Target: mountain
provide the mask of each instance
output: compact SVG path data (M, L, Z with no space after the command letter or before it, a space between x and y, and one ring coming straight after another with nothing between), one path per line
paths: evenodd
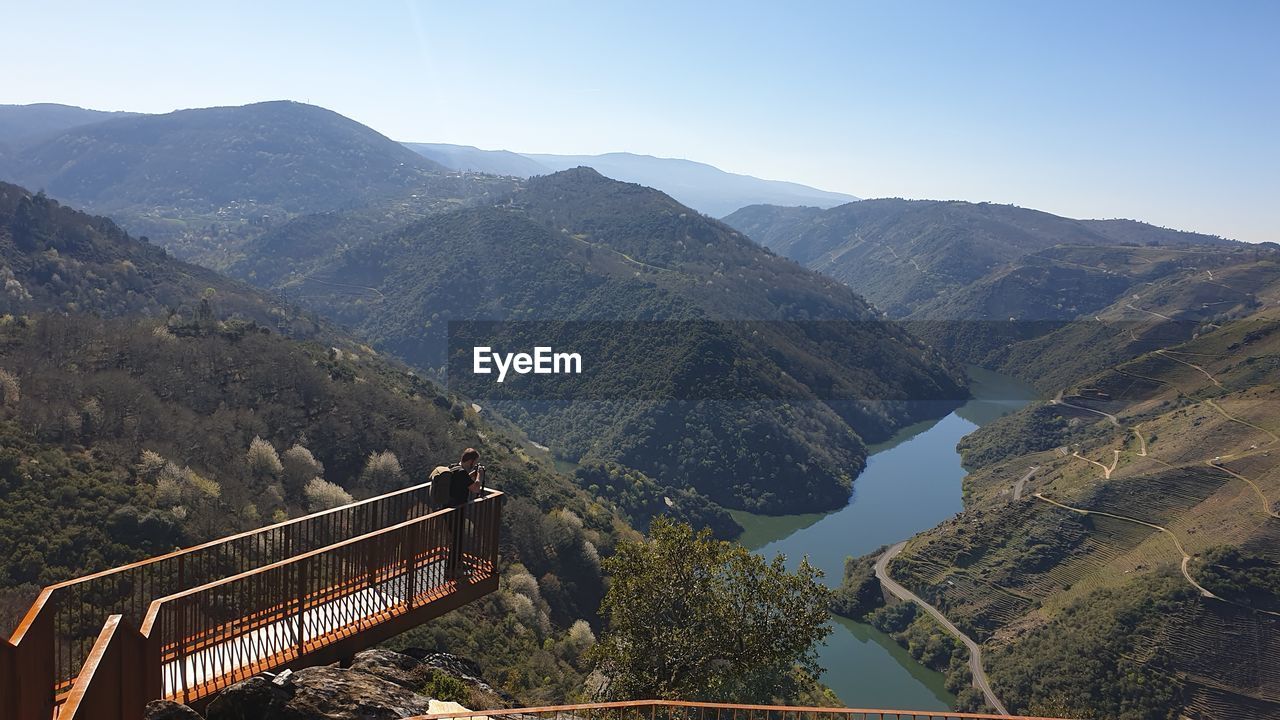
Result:
M248 206L251 217L325 211L403 191L421 178L443 168L360 124L325 109L293 102L269 102L237 107L208 108L115 119L75 127L17 151L9 164L10 179L43 189L55 197L98 211L160 214L175 209L188 213L232 212L231 206Z
M825 208L855 200L854 196L821 190L795 183L762 179L724 171L707 164L680 159L661 158L622 152L596 155L517 154L507 151L487 151L467 146L435 144L407 143L408 147L451 169L528 177L586 166L616 180L641 184L663 191L685 205L707 215L720 217L748 205L764 203L780 205L804 205Z
M100 111L53 103L40 103L24 105L0 105L0 145L15 149L72 128L112 119L135 117L138 113Z
M523 178L552 173L548 166L523 155L505 150L484 150L471 146L428 143L404 143L405 146L443 166L456 171L483 173Z
M580 489L523 440L476 411L470 402L420 377L328 325L320 325L259 290L186 263L129 236L107 218L90 216L7 183L0 186L0 491L0 625L11 631L41 586L309 512L347 495L366 496L422 482L435 465L453 460L467 445L479 448L490 471L490 482L510 494L504 510L502 591L434 622L402 643L434 650L462 646L501 679L502 687L530 705L561 699L564 688L580 686L584 667L564 639L577 619L593 621L603 593L599 557L632 532L621 508L652 504L651 496L599 499ZM702 509L676 494L667 509L696 522ZM91 642L101 623L88 620L73 630ZM542 663L535 688L520 681L533 662Z
M203 311L219 313L233 320L269 327L298 338L318 338L330 335L319 323L261 291L203 268L176 260L155 246L133 239L110 219L88 215L15 185L0 182L0 282L5 283L0 299L0 313L18 316L30 313L90 313L102 317L138 316L155 318L193 317Z
M556 398L582 401L538 403L551 396L495 396L496 406L535 438L569 460L617 461L670 488L693 488L723 505L771 512L841 506L865 457L865 446L918 419L935 416L965 395L960 379L912 337L880 321L879 315L845 287L768 252L730 228L691 210L659 191L606 178L586 167L531 179L503 202L433 215L358 245L342 247L310 266L305 277L287 277L277 286L323 314L356 328L377 346L421 367L440 368L449 360L450 332L486 331L465 321L520 320L497 329L507 347L528 347L554 332L560 344L601 360L600 371L550 387ZM311 246L305 232L290 237L291 246ZM333 242L316 224L316 245ZM269 265L269 252L244 267ZM468 395L486 390L472 384Z
M1280 314L1274 299L1241 317L1200 325L1193 338L1159 343L1138 324L1091 323L1102 331L1121 336L1131 330L1152 340L1145 350L1059 389L1057 400L1035 404L965 437L960 446L971 473L965 480L965 510L959 516L913 538L888 568L894 578L939 608L961 629L985 644L984 659L993 688L1012 713L1058 716L1271 718L1280 714L1280 479L1275 458L1280 449L1280 371ZM1253 274L1270 274L1270 293L1275 291L1276 269L1257 267L1212 274L1231 288ZM1173 286L1161 286L1137 306L1150 310ZM1151 315L1149 324L1168 322Z
M820 212L771 207L746 207L725 218L725 222L761 243L807 266L843 281L895 318L907 317L931 302L947 303L954 293L1017 263L1025 256L1059 246L1109 246L1140 241L1144 244L1238 246L1234 242L1211 236L1168 230L1126 221L1081 221L1014 206L953 201L862 200Z

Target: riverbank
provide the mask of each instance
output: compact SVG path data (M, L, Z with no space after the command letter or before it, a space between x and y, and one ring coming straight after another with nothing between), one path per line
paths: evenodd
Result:
M904 429L888 442L872 447L865 471L856 479L850 504L836 512L785 516L762 516L733 511L733 516L746 530L738 542L767 557L782 552L792 567L804 556L826 574L825 581L834 587L842 581L845 557L863 555L904 540L962 511L961 482L965 475L956 446L960 439L980 426L1021 407L1035 397L1035 390L1018 380L978 368L970 368L974 399L943 418ZM888 635L862 623L839 618L833 621L833 631L819 657L826 671L822 679L846 705L865 707L907 707L922 710L950 710L956 698L944 688L944 676L919 664Z

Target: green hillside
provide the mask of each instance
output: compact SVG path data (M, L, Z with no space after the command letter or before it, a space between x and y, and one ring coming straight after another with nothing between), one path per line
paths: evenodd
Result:
M1013 206L952 201L863 200L818 212L752 206L733 213L724 221L763 244L809 267L843 281L895 318L907 317L933 302L945 303L958 291L1019 264L1023 257L1060 245L1109 246L1130 242L1230 246L1232 242L1211 236L1167 230L1129 221L1080 221Z
M6 311L0 316L0 569L0 624L11 630L43 585L311 511L352 496L361 497L421 482L435 465L452 460L463 446L478 447L491 471L490 482L512 495L504 513L504 590L476 606L450 615L412 642L441 651L505 627L501 638L468 650L502 686L533 704L559 698L564 687L581 685L580 664L563 639L577 618L593 620L604 589L597 558L632 533L624 514L639 511L638 498L602 499L587 494L505 431L477 415L469 403L414 375L332 328L318 325L259 291L168 257L163 251L131 238L107 219L83 214L17 187L0 186L0 253L4 262ZM670 511L684 514L686 498L676 495ZM685 516L696 518L701 506L693 503ZM526 682L534 666L541 682Z
M863 440L878 440L916 419L937 415L963 394L956 376L908 334L878 321L876 313L848 289L763 250L737 232L685 208L658 191L605 179L587 168L531 180L506 202L433 216L335 254L329 266L281 286L324 314L359 329L379 347L424 368L442 366L450 320L597 321L588 335L565 339L586 351L608 345L610 357L627 359L618 376L581 389L592 401L557 407L502 406L531 435L565 457L616 460L673 487L694 487L722 504L768 511L836 507L844 503L865 454ZM628 389L645 376L658 383L658 397L682 399L686 390L725 376L724 361L732 361L732 385L718 385L736 401L662 406L636 401ZM645 347L643 338L619 336L604 323L627 320L701 321L709 335L672 336Z
M1280 320L1273 306L1241 317L1201 326L1195 337L1138 353L1067 387L1057 400L1033 406L980 429L960 444L973 473L965 480L966 508L960 516L914 538L889 567L895 578L942 609L952 621L987 645L987 670L997 693L1014 713L1127 718L1220 717L1265 718L1280 713L1280 620L1276 602L1280 588L1280 475L1275 458L1280 449L1280 387ZM1215 281L1238 290L1239 277L1214 271ZM1038 468L1024 484L1016 482L1032 467Z

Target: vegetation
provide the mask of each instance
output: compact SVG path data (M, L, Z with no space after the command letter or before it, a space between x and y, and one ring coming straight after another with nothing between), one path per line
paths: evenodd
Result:
M865 454L863 439L880 440L900 426L947 409L965 394L958 376L903 331L875 322L875 313L850 291L768 253L733 231L651 190L609 180L586 168L532 180L507 203L435 215L335 253L308 279L306 301L324 315L361 329L377 346L428 369L463 360L471 332L492 346L525 347L547 343L549 337L596 363L583 377L556 376L533 387L470 383L457 388L507 415L531 436L565 459L611 461L640 471L669 488L694 490L722 506L770 512L834 508L844 503ZM520 322L493 328L459 320L556 321L557 325ZM451 382L462 382L470 372L452 372ZM299 235L293 244L311 246ZM448 355L451 330L455 354Z
M807 266L819 269L856 289L894 318L945 319L980 330L984 321L1071 319L1087 311L1091 290L1058 298L1061 287L1077 287L1072 279L1114 284L1105 266L1079 275L1081 262L1069 265L1023 258L1059 246L1111 247L1132 242L1137 234L1147 243L1171 245L1214 245L1220 251L1234 244L1221 238L1142 225L1075 220L1015 206L947 201L884 199L857 202L818 212L801 212L762 206L746 207L725 218L726 222L767 246ZM1044 272L1065 272L1058 280L1046 280ZM1033 269L1018 276L1018 267L1024 265ZM943 313L919 313L929 306ZM1042 304L1038 296L1054 298ZM1115 287L1111 298L1125 288Z
M745 702L767 702L794 698L803 690L802 678L818 674L815 646L825 637L829 592L819 580L822 574L803 561L795 574L787 571L780 556L768 562L737 545L713 539L708 529L697 533L687 526L659 518L652 523L649 541L622 543L604 565L613 578L600 610L606 627L591 656L606 677L605 695L617 698L659 698Z
M700 528L710 528L714 536L721 539L732 539L742 533L742 528L724 508L687 489L664 487L639 471L629 469L612 462L586 461L575 470L575 482L594 496L615 504L628 518L635 528L647 531L654 518L662 516Z
M870 613L867 619L876 629L888 634L918 662L945 675L945 686L948 691L957 695L956 710L975 712L990 712L980 691L972 687L972 674L968 666L969 650L933 618L912 602L897 602L890 605L884 605Z
M832 595L831 612L858 621L866 621L866 616L884 605L884 596L878 579L875 575L874 568L876 558L885 551L884 546L875 552L859 557L846 557L843 581Z
M1158 653L1145 652L1146 643L1157 636L1169 617L1196 600L1194 591L1170 573L1135 580L1124 588L1102 590L1071 606L1049 622L1028 632L1019 642L992 650L989 672L996 695L1004 699L1011 712L1054 717L1105 717L1120 720L1152 720L1178 717L1184 691Z
M1271 611L1280 611L1280 563L1274 555L1270 557L1229 546L1211 548L1196 560L1195 575L1204 586L1221 597L1254 608Z

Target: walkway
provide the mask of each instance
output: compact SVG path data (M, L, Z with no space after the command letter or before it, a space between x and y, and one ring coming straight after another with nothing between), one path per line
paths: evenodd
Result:
M425 484L45 588L10 641L0 640L0 717L57 718L61 720L137 720L146 701L161 698L196 704L232 684L261 672L337 661L496 590L498 543L504 494L489 489L463 508L428 512L429 485ZM456 556L461 576L455 580L445 566Z

